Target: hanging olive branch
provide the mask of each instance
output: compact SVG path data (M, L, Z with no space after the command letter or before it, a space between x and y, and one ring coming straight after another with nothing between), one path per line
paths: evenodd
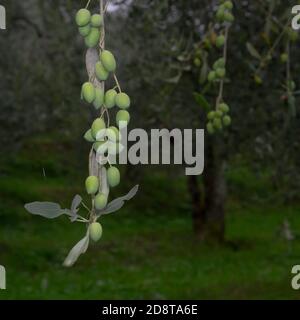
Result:
M91 207L85 204L80 196L76 195L73 200L70 209L62 209L59 204L51 202L33 202L25 205L26 210L35 215L39 215L51 219L57 218L62 215L67 215L72 222L86 223L86 236L72 248L64 262L64 266L72 266L81 254L85 253L88 248L90 239L96 242L102 237L102 225L97 221L101 216L112 213L122 208L125 202L133 198L138 190L138 186L133 187L129 193L108 203L110 188L116 187L120 182L120 173L117 167L111 165L110 158L121 152L123 147L120 142L121 135L119 130L128 125L130 119L130 115L127 110L131 104L129 96L121 90L120 83L116 75L117 64L114 55L105 48L105 15L109 4L108 0L104 8L103 0L100 0L100 14L93 14L88 10L91 0L89 0L84 9L80 9L76 15L76 23L87 47L86 58L86 66L89 80L82 85L81 94L81 100L99 110L99 117L94 120L90 128L84 135L85 140L92 143L88 159L88 169L89 175L85 182L86 193L91 196ZM109 109L116 107L120 108L116 116L116 124L118 128L110 125ZM105 92L105 82L112 74L116 87ZM78 214L81 208L88 213L86 218ZM105 169L107 163L109 168Z
M223 48L222 56L218 60L214 62L213 66L213 70L208 73L207 79L209 83L219 82L219 89L214 110L208 112L207 117L208 121L206 127L209 134L213 134L217 131L221 131L225 127L230 126L231 122L231 118L228 114L230 110L229 106L224 102L223 97L226 74L227 54L228 44L229 30L231 26L234 21L234 17L232 13L233 7L233 3L230 1L221 1L216 13L216 18L219 23L224 26L224 27L220 34L216 37L215 42L216 47L219 49Z

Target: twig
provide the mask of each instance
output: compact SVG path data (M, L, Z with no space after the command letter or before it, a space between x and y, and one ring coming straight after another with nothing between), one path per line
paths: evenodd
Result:
M225 33L225 42L223 50L223 57L225 62L225 66L226 66L227 58L227 52L228 38L229 30L230 26L226 26ZM219 105L223 98L224 84L224 79L221 79L220 83L219 92L216 102L216 108Z
M114 74L114 79L116 83L118 89L120 93L122 92L119 82L115 73Z
M89 7L91 0L88 0L88 1L85 8L87 9Z

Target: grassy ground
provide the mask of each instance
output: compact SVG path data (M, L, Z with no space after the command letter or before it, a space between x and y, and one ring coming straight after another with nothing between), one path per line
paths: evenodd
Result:
M103 238L99 243L90 247L88 251L72 269L64 269L61 264L70 249L84 234L84 225L72 224L63 217L52 221L27 214L23 208L24 202L36 200L47 200L62 201L63 205L67 206L76 192L83 193L81 177L75 178L60 167L51 163L56 162L40 154L41 164L36 160L34 168L25 158L10 162L2 171L0 182L1 195L0 200L0 264L5 265L7 272L7 291L0 291L0 299L260 299L299 299L300 293L291 289L291 267L295 264L300 264L300 242L296 239L291 246L275 232L286 216L289 220L293 229L300 230L299 206L284 207L259 204L232 199L228 205L227 226L226 237L228 241L224 246L209 247L199 244L192 234L190 211L184 180L171 184L164 176L152 174L142 180L140 194L120 212L105 217L102 221L104 232ZM50 173L46 180L41 175L39 165L45 166ZM232 183L237 180L241 183L239 174L235 172L231 174Z

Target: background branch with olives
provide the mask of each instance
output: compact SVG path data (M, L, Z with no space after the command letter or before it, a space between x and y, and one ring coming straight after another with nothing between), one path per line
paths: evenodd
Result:
M90 0L85 7L77 12L75 20L80 34L83 38L87 47L86 58L86 66L88 74L88 80L81 87L81 99L87 104L92 106L99 111L99 115L93 122L84 135L84 139L92 145L89 155L89 174L85 182L86 193L92 198L90 206L83 202L81 196L76 195L73 200L70 209L62 209L59 204L51 202L35 202L24 205L31 214L38 215L51 219L64 215L68 216L71 222L86 223L86 235L71 250L64 262L64 266L72 266L81 254L87 251L90 239L96 242L102 237L102 226L98 221L101 216L114 212L122 208L125 202L134 197L138 190L138 184L126 195L108 202L110 189L120 184L120 173L117 167L110 165L110 159L120 153L124 147L120 144L121 136L120 130L129 124L131 114L127 111L131 103L129 96L121 90L121 87L116 75L117 63L113 54L105 48L105 31L104 16L108 2L104 5L103 0L100 0L100 13L91 14L89 10ZM116 115L116 126L111 125L109 110L116 107L120 109ZM115 87L105 91L105 82L111 75L115 82ZM86 216L79 214L80 210L84 210Z
M212 70L208 73L207 79L209 83L219 83L219 92L217 98L216 97L215 110L208 111L207 117L208 121L206 127L209 134L213 134L217 131L222 131L223 128L231 125L231 119L229 115L230 108L223 98L225 78L226 76L227 50L228 39L229 31L231 25L234 21L234 17L232 13L233 5L232 1L222 1L217 10L216 15L216 21L220 24L221 28L218 34L214 40L217 49L223 49L222 56L214 62Z

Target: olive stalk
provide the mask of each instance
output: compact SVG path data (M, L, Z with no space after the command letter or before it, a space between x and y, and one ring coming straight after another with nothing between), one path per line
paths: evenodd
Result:
M228 40L229 30L230 26L228 24L225 29L225 41L223 51L223 56L225 65L226 67L227 59L227 54ZM220 80L219 93L216 102L216 107L220 104L223 99L224 83L224 79L222 79Z

